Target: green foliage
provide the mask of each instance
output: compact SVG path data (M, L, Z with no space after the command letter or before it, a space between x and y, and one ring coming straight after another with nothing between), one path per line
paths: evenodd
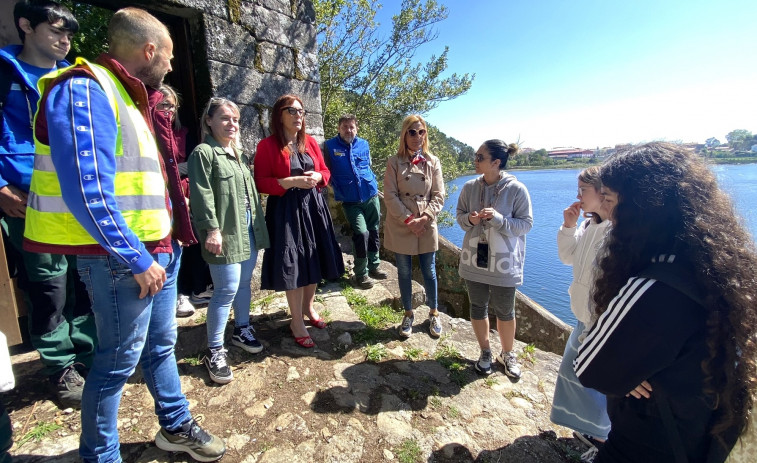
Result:
M520 153L508 160L508 166L511 167L533 166L544 167L557 165L558 161L549 157L545 149L540 149L531 153Z
M423 349L417 348L409 348L405 350L405 357L410 360L416 360L420 358L424 353Z
M535 364L536 362L535 356L536 348L533 343L525 346L522 351L518 356L521 360Z
M743 151L748 151L755 142L752 134L750 131L743 129L738 129L730 132L726 135L726 138L730 147L734 150Z
M422 451L419 445L416 440L412 439L405 439L400 445L399 449L397 449L397 456L400 463L414 463L419 461L422 455Z
M396 153L401 122L406 115L414 113L425 114L442 102L456 98L469 90L475 76L453 73L446 77L448 47L440 55L433 55L425 61L416 59L418 49L436 39L438 35L433 26L447 18L448 10L434 0L403 0L398 13L392 16L392 30L381 29L375 15L382 6L378 0L314 0L316 15L319 56L320 86L326 134L335 134L338 118L345 113L355 114L359 123L359 135L370 143L374 170L382 179L387 159ZM461 153L464 158L472 149L429 126L429 140L432 153L441 158L445 179L450 180L458 176L464 170L459 165Z
M89 60L93 60L100 54L106 51L108 47L107 32L107 27L115 11L98 7L82 2L68 0L64 0L60 2L67 7L73 14L79 23L79 31L74 36L68 58L81 56Z
M38 423L20 439L17 443L17 448L19 448L31 441L38 442L52 432L62 428L58 423L42 421Z
M192 366L198 366L203 364L203 360L204 354L202 351L195 356L184 357L184 362Z
M357 293L352 287L347 287L342 292L348 303L358 316L368 327L376 329L382 329L392 324L399 323L402 318L402 313L397 312L387 305L379 306L370 305L365 297Z
M373 362L380 362L384 358L388 356L388 352L385 346L380 343L365 346L366 360Z

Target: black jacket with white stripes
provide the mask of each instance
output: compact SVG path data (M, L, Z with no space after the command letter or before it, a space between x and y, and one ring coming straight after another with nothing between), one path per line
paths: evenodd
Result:
M595 462L674 462L672 444L655 400L667 397L681 442L690 463L705 461L711 441L708 432L712 410L703 391L702 361L707 357L706 336L706 314L704 308L683 292L670 285L651 278L635 277L629 279L591 330L579 349L574 368L582 384L606 394L612 429ZM653 386L652 399L638 399L625 395L646 379ZM693 281L685 265L671 264L655 264L675 273L674 279ZM673 262L675 256L665 256L665 263Z

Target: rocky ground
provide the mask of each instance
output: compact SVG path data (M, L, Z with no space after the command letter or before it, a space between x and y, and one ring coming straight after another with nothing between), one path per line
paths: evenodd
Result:
M424 306L417 310L414 334L403 342L395 334L401 314L389 307L397 305L396 271L387 265L391 278L367 291L347 289L344 282L330 283L318 289L317 310L330 322L327 330L309 329L318 347L304 350L291 338L286 302L282 293L268 295L253 303L253 322L266 349L256 356L229 346L235 379L225 387L213 384L200 360L205 346L204 308L191 318L180 320L177 356L183 389L189 400L192 412L207 430L224 437L228 450L223 462L465 462L576 462L585 448L567 429L553 425L548 418L560 357L517 342L525 372L519 381L510 381L499 365L490 377L480 377L471 367L479 352L469 321L442 316L444 334L438 341L429 337ZM79 411L61 409L52 400L35 351L13 355L16 389L5 395L13 424L15 443L11 451L16 462L78 462ZM151 397L138 371L125 387L118 424L125 462L192 462L188 455L163 453L152 442L158 428ZM415 282L418 298L422 298L422 288Z

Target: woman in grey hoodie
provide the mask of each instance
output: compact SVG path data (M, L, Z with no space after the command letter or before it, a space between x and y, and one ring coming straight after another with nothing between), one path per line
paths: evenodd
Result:
M516 144L507 144L501 140L488 140L476 151L475 162L476 173L483 175L465 183L460 194L457 206L457 222L465 232L459 266L459 275L465 280L469 296L471 321L481 350L480 358L474 365L475 371L487 375L491 373L492 354L490 350L488 308L492 309L497 318L497 328L502 349L496 359L504 366L506 375L518 379L521 373L513 348L516 326L514 305L516 287L522 285L526 243L525 236L533 226L531 201L526 187L504 170L509 156L519 152Z

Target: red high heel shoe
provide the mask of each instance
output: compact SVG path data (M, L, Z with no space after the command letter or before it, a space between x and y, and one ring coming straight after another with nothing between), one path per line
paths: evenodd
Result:
M327 324L323 319L319 318L317 319L310 319L307 321L311 324L310 325L319 329L325 329L327 326Z
M309 335L301 337L296 337L292 331L292 335L294 339L297 344L304 348L311 348L315 347L315 344L313 340Z

